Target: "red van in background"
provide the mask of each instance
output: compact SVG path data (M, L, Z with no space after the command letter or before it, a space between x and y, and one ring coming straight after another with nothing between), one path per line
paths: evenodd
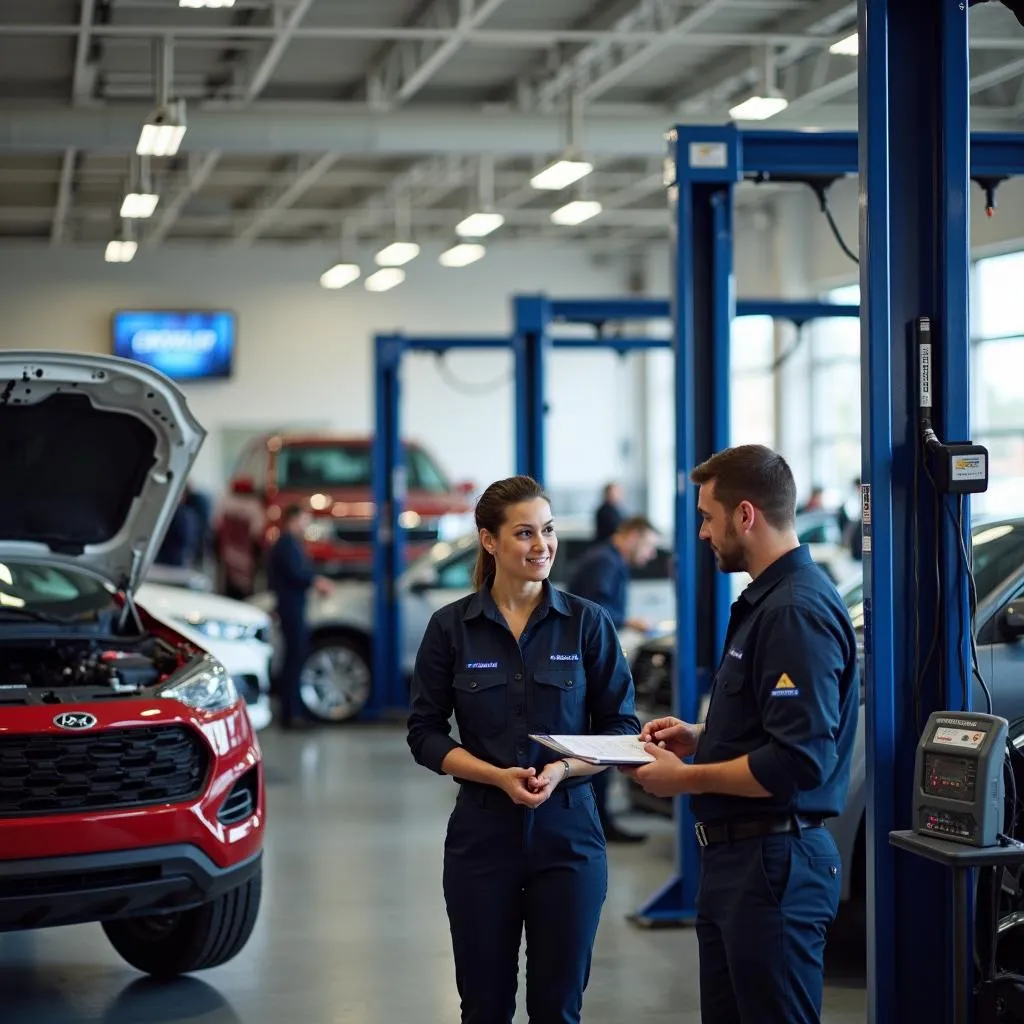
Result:
M307 506L315 518L306 534L307 550L322 574L330 576L368 576L372 567L372 534L375 511L372 500L371 437L272 434L258 437L248 444L239 458L215 519L216 547L223 591L231 596L246 597L265 588L266 554L278 536L280 515L291 504ZM473 484L452 485L433 457L419 443L405 442L407 477L405 506L402 516L408 560L417 556L438 540L457 536L473 526L469 499Z

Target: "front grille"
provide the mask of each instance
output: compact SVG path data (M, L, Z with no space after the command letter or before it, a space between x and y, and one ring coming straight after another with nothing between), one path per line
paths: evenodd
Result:
M336 526L335 537L338 542L345 544L365 545L372 542L372 533L368 523L365 528L357 521L340 523ZM404 543L418 545L435 543L439 538L439 530L437 524L418 526L414 528L403 528L402 535Z
M196 732L184 726L149 726L98 731L85 735L13 735L0 737L0 817L55 814L136 807L148 804L182 802L200 795L210 762L207 749Z
M37 876L24 876L8 879L0 879L0 899L58 895L110 888L122 889L127 886L159 881L163 872L159 864L140 867L109 869L83 872L50 874Z

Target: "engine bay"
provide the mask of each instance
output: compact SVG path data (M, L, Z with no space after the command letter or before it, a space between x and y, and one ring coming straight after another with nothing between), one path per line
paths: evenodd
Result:
M82 639L20 639L0 643L0 705L47 703L61 703L108 697L137 695L162 683L181 667L192 651L181 650L162 638L151 636L131 643L118 642L109 637Z

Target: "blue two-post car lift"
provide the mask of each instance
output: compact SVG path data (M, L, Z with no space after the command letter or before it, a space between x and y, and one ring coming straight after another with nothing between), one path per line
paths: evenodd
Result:
M935 515L938 500L913 459L917 436L917 367L909 333L915 317L930 316L937 349L933 367L934 429L945 442L969 439L969 192L971 179L999 179L1024 172L1024 135L969 132L966 4L950 0L924 6L916 0L860 0L860 132L742 131L733 126L679 127L669 134L670 197L676 261L673 285L677 419L677 708L682 717L694 719L699 678L716 664L729 614L726 585L697 536L696 494L686 481L689 469L726 443L728 424L728 330L733 314L732 190L743 179L805 180L861 174L860 272L862 299L863 506L868 810L867 814L869 1021L952 1020L951 984L934 984L943 975L951 978L952 905L943 869L892 849L889 832L910 827L914 753L920 736L911 698L914 680L921 671L921 722L932 709L961 707L960 665L970 662L968 584L960 565L960 545L970 545L968 502L959 527L955 515ZM638 914L651 922L692 921L697 877L686 857L690 819L684 827L681 873ZM914 635L930 639L937 630L941 658L924 666L915 661ZM913 551L923 566L941 565L941 584L930 570L914 576Z
M552 349L605 349L623 353L674 347L671 338L605 336L600 333L605 324L669 319L673 314L670 300L637 298L555 300L544 295L524 295L513 298L514 329L510 336L414 336L396 333L375 337L374 381L376 422L372 461L374 520L372 580L374 584L373 685L364 718L404 711L408 705L407 682L401 668L401 605L397 582L405 566L402 531L399 522L405 498L405 460L400 441L400 369L404 355L415 352L442 353L451 350L512 350L514 366L515 471L545 481L545 354ZM858 306L768 299L738 300L734 313L738 316L765 316L792 321L798 327L818 317L859 315ZM556 331L559 324L584 324L596 328L594 337L559 337ZM725 384L728 380L728 334L726 330Z

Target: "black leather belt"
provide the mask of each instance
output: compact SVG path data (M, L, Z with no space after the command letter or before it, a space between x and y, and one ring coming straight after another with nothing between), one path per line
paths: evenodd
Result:
M825 823L824 817L791 814L782 816L760 817L745 819L736 819L715 823L696 822L695 829L698 845L704 847L718 843L787 833L798 832L804 829L823 827Z

